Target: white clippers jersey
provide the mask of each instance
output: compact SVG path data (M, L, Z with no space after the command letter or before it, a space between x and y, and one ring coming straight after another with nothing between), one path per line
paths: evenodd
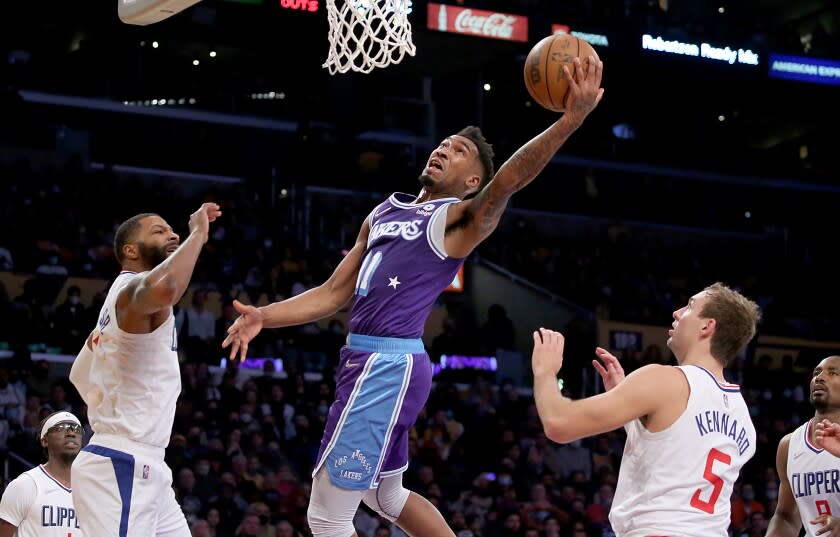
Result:
M668 429L654 433L647 431L640 421L636 420L626 425L627 437L615 495L609 518L617 537L634 537L652 535L667 535L671 537L726 536L730 521L730 495L741 468L755 454L756 434L746 405L737 385L720 384L707 369L697 366L678 366L689 382L690 392L686 410Z
M15 537L83 537L73 504L71 490L65 487L46 472L42 465L33 469L23 473L11 482L7 487L0 502L0 518L17 527Z
M809 437L812 419L794 431L790 439L787 463L787 476L807 536L813 536L822 526L810 524L810 521L824 514L834 516L840 515L840 467L837 457L812 444Z
M124 271L118 276L109 290L92 338L93 353L81 353L71 372L71 380L88 406L88 417L94 433L106 433L162 448L169 444L177 399L181 391L181 385L174 317L171 312L165 322L149 334L132 334L125 332L118 326L115 305L119 292L137 274ZM91 363L77 363L88 359Z

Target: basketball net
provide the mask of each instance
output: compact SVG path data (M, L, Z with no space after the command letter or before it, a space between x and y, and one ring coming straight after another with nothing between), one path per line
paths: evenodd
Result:
M351 70L369 74L375 67L383 68L400 62L406 54L415 56L415 47L412 42L411 27L407 17L410 0L326 0L329 28L330 51L323 66L329 70L330 74L345 73Z

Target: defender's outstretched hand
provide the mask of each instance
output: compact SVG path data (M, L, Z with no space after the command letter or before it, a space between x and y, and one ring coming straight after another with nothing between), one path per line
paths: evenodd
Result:
M834 423L824 418L822 421L817 423L815 428L816 444L835 456L840 457L840 424Z
M597 347L595 353L604 363L604 366L597 360L593 360L593 366L600 375L606 391L608 391L624 380L625 374L621 365L617 358L605 349Z
M189 225L190 232L196 230L202 233L204 237L204 242L206 243L209 237L209 224L217 219L222 213L218 204L214 203L203 203L199 209L190 216Z
M244 360L247 354L249 342L260 332L263 326L263 319L261 314L257 308L253 306L243 304L237 300L233 300L233 305L235 309L240 315L233 324L227 331L228 335L222 344L223 348L231 347L230 356L230 360L236 360L237 353L239 356L239 360Z
M545 374L549 374L556 375L561 368L563 363L564 337L561 333L554 331L542 328L534 332L534 349L532 355L532 368L535 377Z

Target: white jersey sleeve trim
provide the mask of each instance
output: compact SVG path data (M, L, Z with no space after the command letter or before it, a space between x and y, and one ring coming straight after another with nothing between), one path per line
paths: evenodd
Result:
M445 249L446 215L451 203L447 203L437 208L430 218L426 233L428 243L432 250L441 260L445 260L448 256Z

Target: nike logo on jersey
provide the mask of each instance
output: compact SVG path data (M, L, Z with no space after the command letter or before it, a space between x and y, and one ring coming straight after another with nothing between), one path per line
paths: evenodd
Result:
M392 207L387 207L378 212L374 213L374 218L375 218L384 214L390 210L391 208Z
M361 364L355 363L353 363L348 361L345 366L345 368L352 368L356 367Z
M793 454L793 459L795 460L797 459L804 454L804 451L800 451Z

